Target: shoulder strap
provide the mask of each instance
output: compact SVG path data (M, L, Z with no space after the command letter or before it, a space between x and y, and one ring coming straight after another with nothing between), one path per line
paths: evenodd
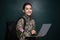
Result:
M26 21L24 17L22 17L24 21L24 25L23 29L25 29Z
M24 24L23 28L25 29L26 21L24 17L20 17L20 19L19 17L17 21L22 18L23 18L24 22ZM17 24L17 23L16 22L16 24Z

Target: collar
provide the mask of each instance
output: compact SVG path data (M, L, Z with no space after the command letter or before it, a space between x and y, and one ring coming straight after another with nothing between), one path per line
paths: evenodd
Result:
M27 20L30 20L31 18L31 16L27 16L26 13L23 17Z

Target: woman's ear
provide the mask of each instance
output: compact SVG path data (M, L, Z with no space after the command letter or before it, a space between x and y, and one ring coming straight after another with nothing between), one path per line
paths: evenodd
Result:
M24 10L22 10L23 12L24 14Z

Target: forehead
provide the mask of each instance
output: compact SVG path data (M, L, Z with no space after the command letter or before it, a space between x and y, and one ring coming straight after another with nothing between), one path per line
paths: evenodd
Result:
M30 5L26 5L25 8L32 8L32 6Z

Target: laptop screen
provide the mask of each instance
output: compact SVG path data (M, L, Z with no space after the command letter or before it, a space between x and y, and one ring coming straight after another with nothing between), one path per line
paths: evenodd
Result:
M48 31L51 26L51 24L43 24L37 36L38 36L42 37L46 35Z

